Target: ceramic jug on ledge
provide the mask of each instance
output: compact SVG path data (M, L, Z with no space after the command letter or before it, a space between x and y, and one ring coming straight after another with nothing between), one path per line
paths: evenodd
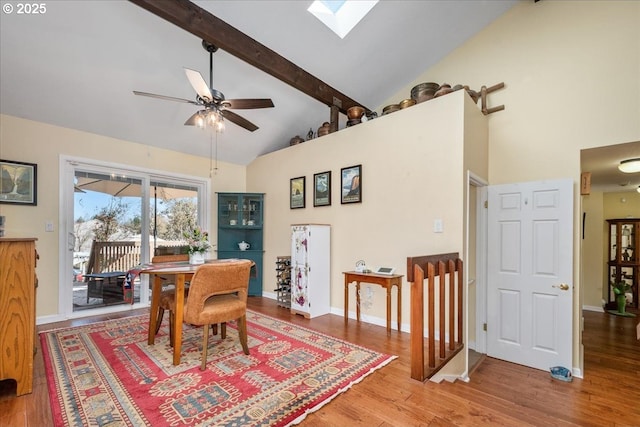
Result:
M238 244L240 250L244 251L250 248L250 244L244 241L243 241L239 243Z

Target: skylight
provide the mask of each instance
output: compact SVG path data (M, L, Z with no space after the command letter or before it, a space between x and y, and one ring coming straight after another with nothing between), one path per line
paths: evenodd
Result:
M379 0L315 0L307 10L316 17L341 38L345 37L376 4Z

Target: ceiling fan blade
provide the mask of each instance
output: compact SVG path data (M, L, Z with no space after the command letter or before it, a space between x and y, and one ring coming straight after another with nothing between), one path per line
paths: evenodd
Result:
M149 93L137 91L132 92L136 95L144 96L161 99L185 103L188 103L196 105L201 105L195 101L181 98L167 96Z
M258 126L257 126L251 122L237 114L231 111L227 110L222 110L220 113L224 118L252 132L258 129Z
M251 109L268 108L275 107L271 99L228 99L223 101L223 105L228 108L235 109Z
M201 74L197 71L186 68L184 68L187 77L190 83L196 92L200 97L209 101L209 102L213 101L213 97L210 89L203 78Z

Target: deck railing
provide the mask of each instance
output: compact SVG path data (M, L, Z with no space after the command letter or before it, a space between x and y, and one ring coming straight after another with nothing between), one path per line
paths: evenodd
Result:
M107 272L120 271L126 272L141 262L141 245L139 241L93 241L89 254L89 258L86 265L86 274L103 273ZM186 247L183 241L163 241L154 251L152 243L150 251L151 256L158 255L177 254L186 253Z
M87 265L86 274L102 273L106 272L121 271L126 272L134 266L140 263L141 246L139 241L93 241Z

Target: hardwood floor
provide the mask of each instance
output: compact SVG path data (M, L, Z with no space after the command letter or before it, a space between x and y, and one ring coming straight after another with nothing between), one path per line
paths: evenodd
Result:
M584 312L585 380L576 378L570 383L553 380L549 373L485 357L472 373L470 382L440 383L422 383L410 379L409 350L409 334L394 331L388 337L385 328L350 320L346 326L342 316L328 315L310 320L298 315L293 315L270 299L251 297L250 302L251 309L339 337L379 351L400 356L396 360L371 375L305 419L301 425L307 426L640 426L640 342L636 338L636 325L639 319L614 316L604 313ZM33 394L15 398L15 391L4 382L0 383L0 426L44 427L53 425L42 356L39 348L35 360ZM39 330L89 323L107 318L103 316L39 326ZM140 310L125 315L148 312ZM122 317L119 313L108 318Z

